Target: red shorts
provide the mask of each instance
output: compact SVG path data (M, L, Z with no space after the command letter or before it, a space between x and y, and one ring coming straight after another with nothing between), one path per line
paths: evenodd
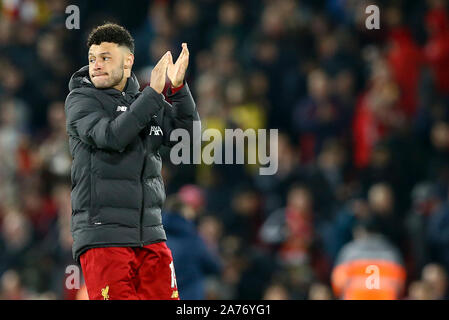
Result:
M175 273L171 251L163 240L163 242L152 244L142 247L106 247L89 249L81 255L80 260L89 298L91 300L179 300L178 292Z

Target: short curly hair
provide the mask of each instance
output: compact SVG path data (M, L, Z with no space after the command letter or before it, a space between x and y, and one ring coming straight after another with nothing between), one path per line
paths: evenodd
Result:
M117 24L108 22L102 25L98 26L92 30L88 37L87 46L89 49L91 45L98 45L104 42L109 42L118 44L120 46L124 46L128 48L134 55L134 40L127 29Z

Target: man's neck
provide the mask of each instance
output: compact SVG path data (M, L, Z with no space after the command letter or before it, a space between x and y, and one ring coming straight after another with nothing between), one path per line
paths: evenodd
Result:
M128 78L124 77L123 78L120 83L113 87L115 89L121 92L123 92L123 90L124 90L127 83Z

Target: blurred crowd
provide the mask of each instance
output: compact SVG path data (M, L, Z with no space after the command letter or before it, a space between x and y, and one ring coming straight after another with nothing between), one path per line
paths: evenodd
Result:
M278 171L274 176L260 176L256 165L172 165L166 149L160 151L164 159L163 175L167 191L167 201L164 216L169 245L173 252L181 299L342 299L333 272L349 250L374 237L400 261L404 274L397 299L446 299L449 267L449 10L446 0L401 1L329 0L250 0L244 1L184 0L134 1L0 0L0 299L74 299L84 294L66 287L66 267L74 264L71 253L70 156L65 128L64 103L71 74L87 63L86 37L91 28L106 21L118 22L129 29L136 42L134 71L143 89L148 83L152 67L168 49L177 58L183 41L188 43L191 58L187 78L201 116L203 128L278 129ZM66 8L71 3L80 7L81 29L65 29ZM365 7L374 3L380 7L380 30L367 30ZM377 221L373 236L357 228L369 219Z

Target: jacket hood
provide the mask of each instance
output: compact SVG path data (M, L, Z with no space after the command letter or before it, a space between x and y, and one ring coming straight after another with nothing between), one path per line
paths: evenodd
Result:
M71 91L77 88L86 87L96 88L91 81L89 74L89 65L84 66L73 74L69 82L69 90ZM124 91L128 94L135 94L139 91L140 85L134 73L132 72L130 77L128 78L126 86ZM98 89L100 90L111 91L111 93L119 91L113 88L106 88L104 89Z

